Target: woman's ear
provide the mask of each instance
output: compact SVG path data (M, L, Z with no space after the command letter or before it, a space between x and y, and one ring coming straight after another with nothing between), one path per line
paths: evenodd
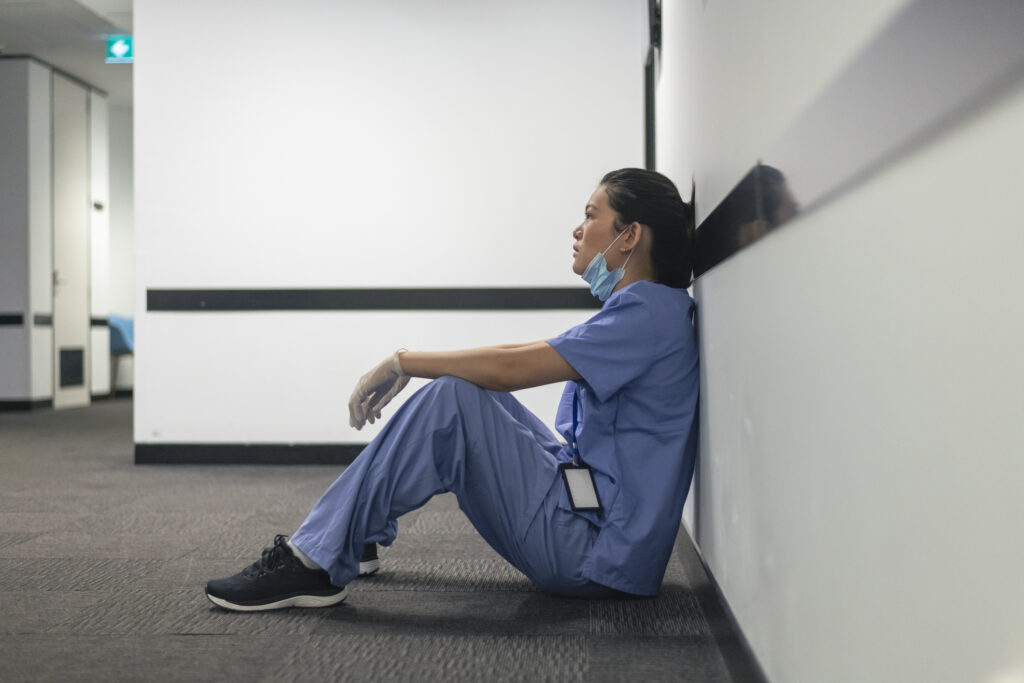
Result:
M643 238L644 226L635 221L624 228L625 235L622 240L621 252L626 252L635 249L640 243Z

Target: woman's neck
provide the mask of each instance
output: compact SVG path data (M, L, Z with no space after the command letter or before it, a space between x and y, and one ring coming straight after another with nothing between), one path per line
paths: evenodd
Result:
M613 289L613 293L636 282L643 281L655 281L655 277L652 269L649 267L627 267L623 278L616 285ZM643 265L647 264L638 264L638 266ZM633 266L632 262L629 266Z

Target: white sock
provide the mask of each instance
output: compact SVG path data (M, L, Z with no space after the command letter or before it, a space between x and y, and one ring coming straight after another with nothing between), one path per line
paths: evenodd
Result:
M306 568L316 570L323 569L310 558L289 539L287 544L294 554Z

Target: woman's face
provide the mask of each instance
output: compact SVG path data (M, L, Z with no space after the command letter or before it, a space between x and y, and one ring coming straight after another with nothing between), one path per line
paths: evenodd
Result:
M609 205L604 186L599 186L591 196L585 207L585 216L583 221L572 233L574 239L573 250L573 272L580 276L596 255L606 250L618 234L614 229L616 214ZM609 269L617 268L626 257L613 250L605 254Z

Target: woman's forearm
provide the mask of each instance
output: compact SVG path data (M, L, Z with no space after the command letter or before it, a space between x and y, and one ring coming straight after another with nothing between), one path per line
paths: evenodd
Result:
M403 371L409 376L433 379L444 376L453 376L462 378L486 389L498 391L510 391L579 378L578 374L546 341L477 348L455 351L431 352L406 351L399 354L399 361Z

